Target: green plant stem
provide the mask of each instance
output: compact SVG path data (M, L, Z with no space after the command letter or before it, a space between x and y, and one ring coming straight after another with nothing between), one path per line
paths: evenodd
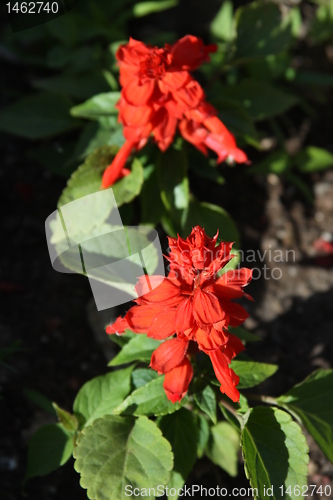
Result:
M220 399L219 404L225 408L237 418L238 421L240 419L240 415L237 412L232 406L232 405L227 402L223 400L221 400Z
M275 398L274 398L270 396L261 395L253 394L247 394L247 398L250 399L257 401L259 401L267 404L279 406L279 405Z

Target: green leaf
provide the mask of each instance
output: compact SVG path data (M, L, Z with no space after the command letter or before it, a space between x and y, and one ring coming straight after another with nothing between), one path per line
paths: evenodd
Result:
M131 170L131 174L123 178L115 183L112 187L113 191L118 207L119 207L125 203L129 203L140 193L143 183L143 168L139 160L135 158L132 163Z
M160 188L160 192L162 200L166 208L171 214L176 221L180 221L189 204L189 183L187 175L187 160L186 155L183 149L177 149L174 147L170 147L165 153L160 152L158 157L157 170L158 180Z
M107 416L96 421L90 426L85 428L78 437L74 452L75 462L75 470L81 474L80 485L87 490L87 496L92 500L124 500L129 497L129 493L135 488L157 488L157 486L168 482L173 461L170 444L162 435L156 424L144 416L137 419L114 416Z
M194 393L194 399L200 409L210 417L214 424L216 424L216 398L215 393L211 386L208 383L204 388Z
M243 138L248 143L259 149L260 146L258 140L258 133L254 125L253 120L241 104L225 99L219 97L218 99L213 99L212 104L216 106L219 111L219 116L227 128L237 136L235 137ZM221 91L224 92L224 87L220 86L218 87L222 87Z
M333 400L332 396L333 378L333 370L317 370L302 382L294 387L284 395L278 398L277 402L298 416L305 427L315 440L328 459L333 463Z
M138 334L128 342L116 356L109 362L108 366L116 366L127 363L135 361L144 361L149 362L151 358L153 352L162 342L148 337L144 334Z
M140 219L142 224L148 224L157 225L160 221L162 217L166 210L161 198L159 189L157 187L158 185L157 168L153 167L152 171L147 179L145 179L140 195L141 215ZM147 171L148 167L143 170Z
M285 76L287 80L297 84L305 85L331 87L333 84L333 75L331 74L316 71L312 71L300 70L297 71L293 68L289 68Z
M37 391L28 389L24 389L24 395L29 399L36 404L41 408L49 413L53 414L51 415L56 415L56 412L50 400L42 394Z
M327 169L333 166L333 154L328 151L324 149L313 146L309 146L295 156L294 159L295 164L301 172L313 172Z
M233 3L229 0L223 2L221 7L212 22L211 21L210 30L211 34L216 37L225 41L230 42L234 39L235 35L235 30L233 14Z
M134 415L138 416L143 415L164 415L175 412L180 409L182 405L186 403L186 396L182 400L180 404L179 402L173 403L167 399L163 386L164 376L160 376L131 393L114 411L114 414Z
M106 300L105 304L109 306L108 300L112 299L112 295L115 290L119 290L127 300L135 299L134 286L137 277L143 274L142 257L144 255L144 266L148 274L162 274L158 271L160 262L159 250L151 242L151 237L156 238L156 233L152 234L151 227L125 227L118 229L118 226L100 222L110 208L110 197L105 204L105 199L101 200L101 209L99 213L97 200L93 200L96 207L95 223L100 223L97 227L88 227L95 222L86 215L86 222L83 215L88 213L83 204L83 210L78 209L75 213L75 217L66 216L66 228L62 226L60 218L53 220L51 224L52 232L52 242L55 246L59 261L69 269L81 274L86 275L93 279L106 284L112 289L105 296ZM127 261L126 274L124 268L120 268L106 265L124 259ZM79 247L76 243L68 248L66 234L73 236L74 242L81 242ZM86 233L75 233L80 222L83 231L87 225ZM126 343L125 336L112 338L120 343ZM94 212L93 205L90 214ZM70 226L71 232L67 231Z
M310 35L315 43L320 43L324 41L332 38L333 20L333 1L325 1L320 5L319 5L316 11L315 18L311 26Z
M110 340L115 343L121 347L122 347L129 342L132 338L136 336L137 334L128 329L126 329L124 334L118 335L114 334L110 334L109 337Z
M242 389L256 386L271 376L277 371L278 367L277 365L248 361L241 361L233 360L230 366L240 378L238 389Z
M198 434L194 414L187 409L181 408L180 410L170 415L163 416L159 421L158 425L161 430L164 437L168 440L171 445L174 456L174 463L173 472L180 475L184 483L196 460Z
M234 222L227 212L219 206L203 202L199 202L196 200L191 200L187 217L181 236L186 237L190 234L192 227L198 225L205 229L207 235L213 237L219 229L219 241L234 241L238 246L239 240L239 234L236 226Z
M106 168L113 160L119 149L114 146L105 146L99 148L86 159L83 165L79 166L68 181L67 186L62 193L57 206L60 207L84 196L100 191L102 176ZM125 203L130 202L133 198L139 194L143 181L143 169L139 161L135 159L132 164L132 170L130 174L114 184L112 188L118 207ZM105 208L101 206L101 200L96 196L96 206L93 212L91 204L89 204L89 213L85 213L81 212L78 216L82 222L83 227L77 227L77 233L83 232L84 233L89 232L91 227L96 226L107 218L111 209L109 200L105 200ZM80 221L75 222L81 226ZM91 224L87 223L90 219ZM100 219L100 222L96 219Z
M277 175L281 175L290 169L292 162L290 157L285 151L279 150L281 151L276 151L270 154L257 164L247 169L246 172L248 174L266 174L273 173Z
M120 97L120 92L109 92L96 95L83 103L71 108L70 112L72 116L76 117L85 118L93 120L97 120L102 116L110 116L118 114L118 110L115 108L115 104L119 101Z
M249 332L243 328L241 327L228 327L228 329L232 334L237 336L239 338L244 342L257 342L262 340L261 338L256 335Z
M178 6L178 0L160 0L158 1L147 1L136 3L133 7L133 13L135 17L141 17L157 12L163 11L170 8Z
M64 73L54 76L45 78L33 79L32 84L34 88L47 91L71 96L72 98L83 99L107 90L109 87L101 69L94 70L90 68L90 71L86 71L74 74L71 72Z
M282 114L297 103L297 97L274 86L266 83L251 79L245 79L240 84L223 86L223 98L229 99L233 100L243 106L252 119L256 120L262 120L277 115Z
M238 455L239 447L239 433L227 422L221 422L211 428L211 434L208 445L206 449L206 453L209 459L224 470L234 478L237 474Z
M72 434L65 430L61 424L50 424L39 428L30 439L28 445L28 451L27 468L24 480L24 482L28 479L37 476L42 476L50 473L66 463L72 454L73 448L73 439Z
M63 96L49 93L40 93L40 94L24 97L20 100L8 106L0 111L0 129L10 133L30 139L38 139L53 136L67 131L79 126L79 122L69 115L69 110L73 103L67 98Z
M78 421L76 417L60 407L55 403L52 403L54 410L55 410L60 423L64 429L72 433L76 432L78 428Z
M149 382L157 378L158 376L157 372L151 369L141 368L137 369L132 372L132 381L135 388L136 389L146 385Z
M242 434L242 444L246 475L249 479L252 488L257 488L258 493L254 498L264 500L268 496L274 500L278 498L296 499L300 498L293 493L295 486L299 486L302 492L302 487L307 485L307 477L308 449L305 438L298 424L292 420L290 415L279 409L268 407L257 407L252 409ZM291 487L291 495L281 495L280 486ZM274 488L268 492L268 488Z
M83 160L97 149L103 146L116 146L121 147L125 141L123 134L123 128L121 124L117 123L116 116L111 116L109 117L104 117L92 122L87 122L82 131L78 139L72 156L71 161Z
M274 54L284 51L292 41L292 37L290 27L283 24L281 18L281 13L279 7L273 3L250 2L252 3L238 9L236 13L237 32L236 53L235 58L240 59L258 57Z
M111 414L116 407L120 404L129 393L131 384L131 374L133 367L131 366L125 369L114 371L104 375L95 378L86 383L80 390L76 397L73 406L73 410L77 416L82 419L85 427L95 420L107 414Z
M197 414L197 425L198 435L197 456L198 458L202 458L203 455L209 440L210 434L210 428L206 418L201 414Z

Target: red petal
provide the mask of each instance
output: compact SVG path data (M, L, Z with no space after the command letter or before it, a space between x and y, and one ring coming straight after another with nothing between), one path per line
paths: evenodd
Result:
M187 71L167 71L163 77L159 82L159 86L162 92L166 93L173 90L176 90L184 86L191 77Z
M217 295L220 298L225 300L229 300L239 298L243 296L243 292L241 289L234 287L215 283L212 288L213 293Z
M180 333L180 332L184 332L189 329L193 328L195 321L194 323L193 311L192 298L190 297L182 300L184 301L178 306L176 315L175 322L176 331Z
M185 105L186 109L191 108L196 108L199 104L204 98L204 93L199 83L194 80L192 80L187 86L179 89L173 93L174 99L182 105Z
M118 317L116 321L111 325L107 326L106 331L107 334L119 334L124 333L125 329L128 329L129 327L128 323L127 322L126 317L122 318L123 317Z
M133 106L129 104L122 98L119 108L119 118L122 123L126 126L136 127L144 125L148 123L151 117L153 111L150 106Z
M238 326L244 322L249 316L249 313L240 305L235 303L229 302L221 302L222 309L223 309L227 317L229 317L229 325L232 326Z
M222 310L218 300L213 294L205 292L200 289L196 292L193 301L194 318L200 323L204 324L211 325L220 321L224 318L225 315L223 310Z
M175 333L175 319L176 309L169 309L157 315L152 324L147 332L147 336L159 340L165 339L165 338L169 337Z
M228 339L225 333L217 331L213 326L211 329L207 331L203 329L199 328L198 329L195 336L199 346L199 348L205 352L215 350L220 347L226 343Z
M175 338L174 339L168 340L161 344L153 353L151 359L150 367L155 370L161 373L167 373L180 364L183 360L186 354L189 342L186 340Z
M242 287L246 286L250 282L252 278L252 270L247 268L240 268L242 269L231 270L226 272L216 281L215 285L228 285Z
M134 306L130 309L126 315L126 319L128 323L130 329L137 333L146 333L150 327L158 312L158 309L154 308L144 305Z
M238 402L240 397L239 391L235 387L239 382L239 377L234 373L232 369L228 367L228 362L221 349L208 353L211 360L215 374L221 385L220 389L222 393L224 393L234 402Z
M190 362L187 358L184 358L180 365L175 368L169 372L165 376L163 386L168 399L174 403L181 400L184 397L188 390L188 388L193 376L193 370L192 366Z
M223 345L223 350L224 354L228 357L229 362L239 353L243 351L245 348L241 340L236 336L232 334L228 333L228 338L227 343L224 347Z
M172 59L172 66L176 66L183 69L194 70L204 62L209 60L208 52L215 52L218 46L214 45L209 45L205 47L201 39L191 35L187 35L178 41L174 44L171 51Z
M120 178L122 170L132 150L135 146L135 143L128 141L127 140L118 152L113 161L106 169L103 175L102 180L102 188L107 188L111 186Z
M137 292L140 297L140 302L145 303L159 304L162 303L161 306L165 307L166 306L171 307L178 304L182 302L183 298L180 294L180 288L171 282L168 278L164 278L162 282L160 276L148 276L144 277L141 277L138 283L135 288ZM160 280L161 282L158 286L154 287L154 283L156 283L156 280ZM148 289L149 285L154 288L148 292L149 288ZM147 284L146 278L150 281Z
M130 104L137 106L142 106L146 104L151 96L154 90L155 84L155 80L149 80L140 86L139 79L134 76L127 86L123 88L122 95L126 100Z

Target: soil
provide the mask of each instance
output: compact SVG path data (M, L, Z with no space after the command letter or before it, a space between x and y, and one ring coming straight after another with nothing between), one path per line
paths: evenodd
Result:
M49 214L55 210L59 195L65 185L64 180L26 160L25 152L32 147L30 142L2 134L0 178L1 220L0 290L1 300L0 324L1 334L1 347L7 347L19 340L20 346L0 366L1 413L0 440L0 500L19 500L22 494L22 483L26 466L27 440L39 426L54 421L53 417L40 409L26 397L24 390L34 389L69 411L80 387L93 377L105 373L107 360L112 356L111 344L104 333L104 327L115 314L112 310L99 313L94 308L90 286L85 278L77 275L56 273L51 266L45 236L44 223ZM332 304L333 300L333 256L317 249L315 242L319 240L331 241L333 233L333 170L303 178L314 194L314 204L307 202L293 186L272 174L266 178L249 176L243 183L243 167L230 168L222 166L227 183L221 186L206 184L201 180L191 179L192 190L207 194L201 199L222 205L231 213L240 230L244 252L252 250L266 254L264 261L246 262L249 267L256 267L260 276L251 283L249 291L256 301L245 305L251 315L244 326L259 335L264 341L247 345L247 352L254 360L278 363L280 368L274 376L259 387L258 392L272 396L282 394L318 367L329 368L333 366L333 350L331 338L333 330ZM85 500L87 494L79 485L79 478L71 461L50 475L29 480L25 488L25 499L30 500ZM239 476L232 478L205 459L199 459L186 484L201 484L205 487L248 487L240 457ZM331 485L333 492L333 467L308 435L310 449L309 484ZM330 129L331 108L318 110L322 122L312 125L312 135L307 143L319 145L333 151ZM287 262L277 262L273 259L281 252L285 259L290 250ZM269 270L265 279L263 267L265 263Z

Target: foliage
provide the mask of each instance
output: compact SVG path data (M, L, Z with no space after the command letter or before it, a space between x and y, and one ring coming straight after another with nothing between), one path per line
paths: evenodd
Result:
M237 476L240 449L243 455L246 474L257 499L267 498L267 488L274 488L274 498L297 498L297 489L306 485L308 449L301 425L305 427L329 460L333 462L332 370L319 370L278 398L265 397L248 391L274 375L279 366L242 357L231 362L230 367L239 377L240 401L232 404L219 390L214 373L198 360L198 371L187 395L175 404L167 398L164 388L165 375L149 369L152 353L164 342L127 330L123 336L111 336L121 349L109 364L110 370L86 383L77 394L71 411L65 410L34 391L25 391L28 397L59 420L40 428L29 440L26 480L35 476L48 474L67 462L72 455L83 486L91 499L126 499L125 487L148 489L162 485L178 489L183 487L197 459L205 456L232 476ZM212 203L192 187L203 184L211 188L224 184L230 168L237 169L238 177L275 175L296 186L309 201L313 200L305 176L319 173L333 166L333 154L323 147L300 140L295 148L290 148L290 138L298 120L317 119L312 106L326 102L332 78L312 61L312 68L303 68L296 65L300 43L311 44L319 51L333 39L333 1L319 2L305 36L302 5L287 5L282 11L276 2L250 1L236 9L230 0L226 0L211 21L207 38L218 47L208 63L197 69L208 102L216 108L219 118L235 136L239 147L245 149L253 165L234 165L230 155L221 166L213 155L207 158L179 137L162 153L151 140L143 149L131 151L130 170L111 187L124 227L139 224L157 228L172 237L186 237L194 226L200 225L211 238L218 231L218 241L234 242L235 248L241 248L241 236L232 217L223 207ZM144 22L146 16L177 8L177 0L143 1L119 0L100 5L88 0L84 5L49 23L15 34L5 33L3 48L16 64L32 66L34 76L24 83L30 89L28 95L7 91L8 104L0 112L0 130L35 142L29 157L68 180L58 200L59 214L70 203L100 192L103 174L125 144L123 128L119 122L117 104L121 95L115 54L120 44L128 41L128 28L135 19ZM83 202L73 224L65 234L59 221L51 226L52 238L66 268L83 273L72 251L63 253L69 234L84 242L96 265L122 251L122 239L115 236L111 255L109 240L95 239L115 229L110 222L111 206L104 200L87 209ZM154 31L145 41L162 45L175 41L175 34ZM240 326L228 330L244 343L261 340ZM106 271L97 271L93 278L107 283ZM239 262L234 257L227 269L235 268ZM252 406L252 400L259 400L268 406ZM124 289L123 282L114 285Z

